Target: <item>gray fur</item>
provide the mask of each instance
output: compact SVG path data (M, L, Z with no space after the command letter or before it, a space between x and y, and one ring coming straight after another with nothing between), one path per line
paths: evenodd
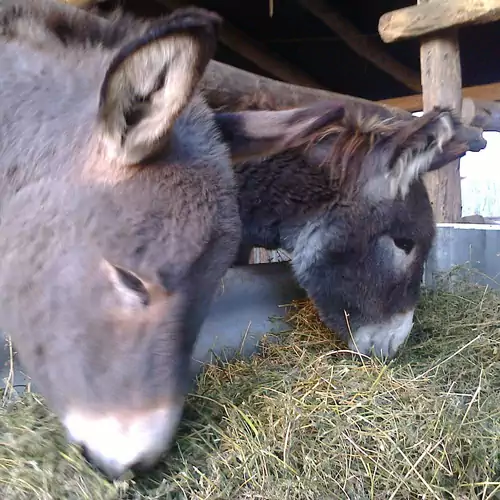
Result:
M172 441L188 385L191 352L219 281L235 258L241 236L236 185L230 162L239 157L256 158L308 140L318 129L342 117L342 109L313 106L285 112L212 113L196 89L215 48L219 17L202 9L182 9L163 19L148 23L117 16L109 21L52 0L4 0L0 6L0 279L0 327L10 335L28 373L66 427L69 438L82 444L87 457L113 478L136 464L152 465Z
M249 161L238 164L236 168L243 236L237 263L247 261L251 248L284 249L292 256L291 265L297 280L315 303L324 322L354 348L357 339L361 344L358 350L365 355L374 352L383 357L393 357L406 335L401 332L411 324L411 316L419 297L423 266L432 245L435 229L431 205L420 176L439 153L443 143L451 139L457 124L446 111L435 110L412 123L382 121L375 116L365 117L347 111L340 128L333 128L311 147L302 147L270 157L259 163ZM384 331L383 325L400 325L400 331Z
M114 146L122 152L120 140L100 127L99 95L103 80L122 47L107 50L100 45L69 45L55 36L34 16L19 12L0 41L0 139L1 260L0 282L4 291L0 305L0 322L12 335L24 363L56 411L61 412L73 401L87 405L149 404L147 400L181 390L185 373L174 373L171 383L143 384L148 368L133 346L144 335L144 351L163 328L167 315L139 328L127 338L109 323L106 301L121 300L99 263L106 260L138 275L146 283L158 285L185 303L185 313L197 317L189 328L176 327L162 343L167 359L177 354L179 358L166 364L184 366L206 308L196 306L207 302L234 255L241 233L234 196L234 181L226 145L222 143L211 111L200 97L183 99L182 112L168 129L168 142L158 151L156 146L144 147L141 155L114 157L108 154L106 142L115 141ZM112 370L96 369L95 348L109 360L119 341L124 362L130 369L129 393L115 390L121 385ZM194 53L197 41L194 37L191 48L177 47L175 39L171 44L172 50L199 58ZM60 8L56 2L39 2L48 20L53 9L58 12ZM5 3L0 10L6 27L10 7ZM173 344L177 335L184 337L185 348ZM74 351L81 364L61 355ZM151 151L157 156L148 163L139 163ZM18 12L30 5L27 1L16 2ZM197 267L200 259L205 263L203 274ZM75 346L87 343L89 348L77 350ZM120 89L110 89L120 98Z

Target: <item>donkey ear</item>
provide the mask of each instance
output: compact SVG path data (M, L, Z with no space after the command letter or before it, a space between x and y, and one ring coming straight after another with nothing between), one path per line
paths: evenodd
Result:
M113 59L105 75L100 91L99 118L110 155L125 164L137 163L151 155L162 145L175 121L188 103L208 63L215 53L218 28L222 20L218 15L199 8L187 8L178 10L152 27L146 34L124 46Z
M247 111L228 113L215 113L215 120L222 134L224 140L228 145L233 163L262 157L281 152L289 148L301 145L314 137L321 129L341 120L344 116L344 107L338 103L326 101L316 103L310 106L280 111Z
M443 150L454 137L457 130L461 125L454 115L449 109L435 109L409 121L405 120L389 135L379 140L376 146L366 156L363 163L372 167L366 171L369 175L363 187L363 194L370 200L377 203L383 200L393 200L399 197L405 199L413 182L431 169L432 165L443 155Z

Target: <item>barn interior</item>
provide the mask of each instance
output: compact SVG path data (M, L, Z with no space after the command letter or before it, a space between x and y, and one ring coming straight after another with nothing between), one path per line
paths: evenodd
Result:
M489 286L475 286L450 273L451 294L443 281L437 291L426 291L420 303L414 335L401 357L391 366L351 356L323 325L307 300L294 303L284 333L279 319L297 291L290 275L277 264L230 270L224 284L225 295L217 302L201 336L195 358L200 359L212 349L208 361L224 358L218 350L233 343L246 355L256 346L249 339L276 330L280 343L264 342L261 356L207 367L189 401L176 446L152 472L110 484L85 464L77 449L66 446L62 429L27 376L13 363L14 350L10 340L0 360L2 382L0 412L0 498L27 500L35 498L249 499L389 498L397 500L412 498L494 499L500 494L500 422L498 404L500 389L500 296ZM377 29L382 14L418 3L413 0L118 0L128 11L141 16L158 16L185 4L215 9L224 19L224 34L215 56L218 61L277 80L385 102L414 112L422 109L420 66L421 37L384 44ZM499 21L459 28L462 95L488 101L500 101L500 66L496 64L496 47L500 46ZM440 243L449 260L483 262L498 270L500 232L477 227L472 231L456 230L457 238L446 236ZM116 6L117 0L106 0L100 5L105 10ZM434 0L449 4L476 0ZM481 263L478 275L488 272ZM64 0L78 5L86 0ZM19 397L27 383L30 391ZM323 14L313 14L314 4ZM221 337L214 346L213 333Z
M420 61L421 38L414 38L388 43L383 42L378 32L379 19L385 13L415 5L415 0L263 0L245 1L223 0L123 0L119 3L128 11L141 16L158 16L178 7L195 5L217 11L224 19L223 34L216 55L217 60L254 73L290 83L320 88L376 101L387 100L393 104L411 111L421 111L421 100L407 97L421 94ZM500 45L500 21L461 26L459 33L463 96L494 101L500 99L500 74L500 66L497 62L497 49ZM104 10L116 6L116 0L105 0L101 5Z

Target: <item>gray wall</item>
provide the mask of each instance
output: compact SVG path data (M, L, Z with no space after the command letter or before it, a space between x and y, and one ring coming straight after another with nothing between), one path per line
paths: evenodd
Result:
M483 285L488 285L494 288L500 288L500 225L492 224L443 224L437 224L437 233L435 243L427 262L424 277L424 285L430 287L434 286L439 273L447 272L455 267L460 266L477 270L474 274L474 281Z

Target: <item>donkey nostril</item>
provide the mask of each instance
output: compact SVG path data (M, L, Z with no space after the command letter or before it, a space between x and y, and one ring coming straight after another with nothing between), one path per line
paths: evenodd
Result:
M154 468L153 464L149 462L138 461L130 467L135 476L136 475L140 475L151 472Z

